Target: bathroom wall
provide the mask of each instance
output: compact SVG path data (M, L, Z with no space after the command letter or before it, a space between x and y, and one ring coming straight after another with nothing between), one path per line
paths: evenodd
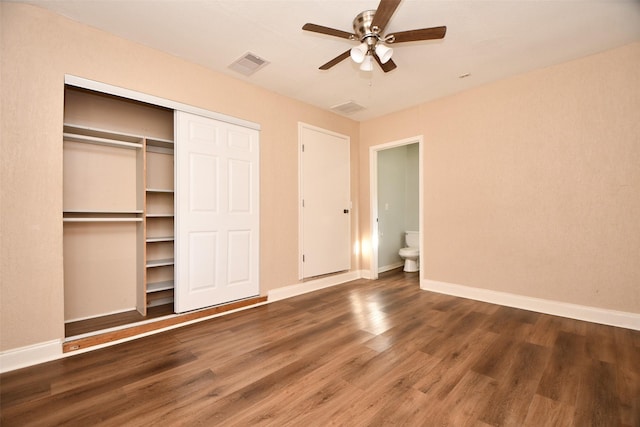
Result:
M404 231L409 230L418 230L419 219L418 190L419 186L418 177L418 144L412 144L378 151L378 227L379 231L378 242L378 268L380 272L402 265L402 260L398 253L399 249L404 246Z

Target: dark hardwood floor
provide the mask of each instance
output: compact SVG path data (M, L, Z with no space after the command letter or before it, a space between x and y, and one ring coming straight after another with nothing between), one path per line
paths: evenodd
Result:
M290 426L360 425L455 426L640 426L640 332L588 323L427 292L419 290L417 274L397 271L382 275L379 281L360 280L236 313L107 348L0 375L1 426L121 425Z
M158 305L160 306L150 307L147 310L147 316L143 316L136 310L79 321L69 322L65 324L65 337L70 337L120 326L133 324L142 321L154 319L174 314L173 304Z

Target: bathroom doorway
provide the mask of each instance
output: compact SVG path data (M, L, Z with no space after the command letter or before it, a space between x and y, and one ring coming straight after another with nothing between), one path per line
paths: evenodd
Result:
M423 230L422 178L423 174L423 136L414 137L370 147L371 236L371 248L370 279L377 279L379 273L403 266L403 261L398 252L404 245L404 232L408 230L415 231ZM423 241L421 233L419 246L422 254Z

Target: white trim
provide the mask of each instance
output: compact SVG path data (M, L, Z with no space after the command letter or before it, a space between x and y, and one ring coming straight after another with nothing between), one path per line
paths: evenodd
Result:
M241 311L261 306L268 303L267 301L203 317L157 329L101 344L74 351L64 353L62 350L64 340L56 340L40 343L25 347L8 350L0 353L0 373L7 372L25 367L92 351L152 335L174 329ZM169 315L164 317L108 329L99 331L98 334L108 332L114 330L121 330L133 326L138 326L143 324L178 316L176 315ZM97 334L88 333L84 335L74 336L73 339L77 339Z
M362 279L372 280L372 278L370 276L371 271L367 269L368 270L360 270L359 274Z
M272 302L300 295L322 289L334 286L355 280L360 279L361 275L360 271L351 271L343 273L324 277L313 280L306 281L302 283L281 287L268 291L268 302Z
M0 352L0 373L3 373L37 364L46 362L57 359L63 356L62 349L62 340L53 340L36 344Z
M543 299L473 287L426 279L421 281L421 289L495 304L564 317L585 321L636 330L640 330L640 313L626 312Z
M268 292L268 297L267 301L184 322L117 340L74 351L62 353L63 340L54 340L0 352L0 373L6 372L54 360L88 352L178 328L233 313L253 308L298 295L356 280L361 278L364 272L356 270L312 280L302 283L275 289ZM152 323L158 320L173 317L178 315L169 315L164 317L134 324L137 326L144 323ZM113 330L126 329L127 326L113 328ZM73 339L80 338L84 336L77 336ZM107 332L103 329L100 333Z
M202 116L256 130L262 129L259 124L249 121L185 104L136 91L111 85L71 75L65 74L65 84L130 99L167 108L186 112Z
M267 301L218 313L184 322L177 323L163 328L153 330L117 340L89 347L75 351L64 353L63 357L80 354L126 342L178 328L193 324L241 311L261 306L267 304ZM143 323L152 323L158 320L176 316L179 315L170 315L161 318L149 320ZM142 323L136 323L135 326L142 324Z
M385 272L404 266L404 262L402 261L400 261L395 263L384 266L378 268L378 273L381 273Z
M378 268L378 243L377 238L379 233L377 220L378 216L378 190L377 186L378 172L377 158L378 151L389 149L411 144L418 143L419 153L419 175L418 179L419 195L419 209L420 253L423 253L424 208L423 203L423 166L424 162L423 155L423 146L424 138L422 134L404 139L376 145L369 148L369 163L370 171L369 175L370 193L370 270L367 278L374 280L378 278L379 269ZM420 270L420 279L422 279L422 270Z

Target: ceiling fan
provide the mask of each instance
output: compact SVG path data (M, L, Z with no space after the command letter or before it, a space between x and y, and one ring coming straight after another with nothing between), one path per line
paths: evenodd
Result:
M357 63L361 64L360 69L364 71L372 71L374 59L386 73L398 67L392 59L393 49L387 46L398 43L427 40L442 39L446 33L446 26L435 27L404 31L383 35L386 26L401 0L381 0L377 9L364 11L357 15L353 21L354 34L344 31L310 23L305 24L301 29L351 40L360 40L360 45L344 52L318 68L322 70L327 70L350 56Z

